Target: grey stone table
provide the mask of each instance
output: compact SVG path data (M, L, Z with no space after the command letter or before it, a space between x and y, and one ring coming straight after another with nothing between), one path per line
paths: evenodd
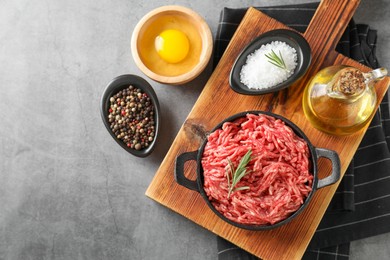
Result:
M192 8L205 18L215 35L220 10L225 6L236 7L294 3L299 1L247 1L243 0L205 1L178 0L158 1L49 0L0 0L0 226L0 259L217 259L216 239L213 234L146 197L144 193L180 127L192 107L211 72L210 67L196 80L184 86L170 86L158 84L148 79L155 89L161 103L163 125L158 147L150 157L142 159L133 157L120 148L111 138L102 124L99 111L99 99L106 84L117 75L131 73L143 76L134 63L130 53L130 36L138 20L146 13L156 7L166 4L179 4ZM377 53L383 66L390 68L389 0L375 1L363 0L355 16L356 22L369 23L380 35ZM352 259L384 259L389 256L390 234L352 242Z

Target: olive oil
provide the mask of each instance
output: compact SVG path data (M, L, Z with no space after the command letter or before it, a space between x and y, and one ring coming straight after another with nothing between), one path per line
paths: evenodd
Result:
M381 79L387 74L387 70L383 68L367 73L363 73L359 70L351 67L343 66L332 66L319 71L309 82L303 94L303 108L305 115L314 127L329 134L342 135L351 134L359 130L365 126L373 115L375 110L377 99L376 92L374 86L375 81Z

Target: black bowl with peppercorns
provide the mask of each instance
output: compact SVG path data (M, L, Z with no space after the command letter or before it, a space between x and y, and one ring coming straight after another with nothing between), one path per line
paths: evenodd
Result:
M127 74L116 77L108 84L102 95L100 108L103 121L108 131L117 143L124 149L135 156L142 157L146 157L153 151L159 129L159 125L160 121L159 116L160 112L159 103L155 91L147 81L139 76Z

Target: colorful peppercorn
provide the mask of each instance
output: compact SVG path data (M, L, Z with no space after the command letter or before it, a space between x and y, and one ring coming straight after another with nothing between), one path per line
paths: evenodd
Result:
M117 138L124 142L127 147L137 150L140 150L148 147L154 139L155 133L154 107L149 96L140 89L130 85L129 87L117 93L110 98L110 105L108 119L110 123L110 127Z

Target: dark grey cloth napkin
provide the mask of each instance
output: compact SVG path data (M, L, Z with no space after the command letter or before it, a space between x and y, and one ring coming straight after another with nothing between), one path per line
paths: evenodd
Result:
M331 203L318 228L305 254L303 259L349 259L349 245L350 241L380 234L390 231L390 119L387 93L366 133L333 198ZM379 67L375 54L377 34L375 30L371 30L368 25L356 24L352 19L336 48L337 51L362 63L373 68ZM319 3L311 3L308 4L268 7L262 7L258 9L292 28L303 33L306 29ZM244 15L248 8L236 9L224 8L222 12L215 43L214 65L217 64ZM239 259L257 259L254 256L218 236L218 260Z

